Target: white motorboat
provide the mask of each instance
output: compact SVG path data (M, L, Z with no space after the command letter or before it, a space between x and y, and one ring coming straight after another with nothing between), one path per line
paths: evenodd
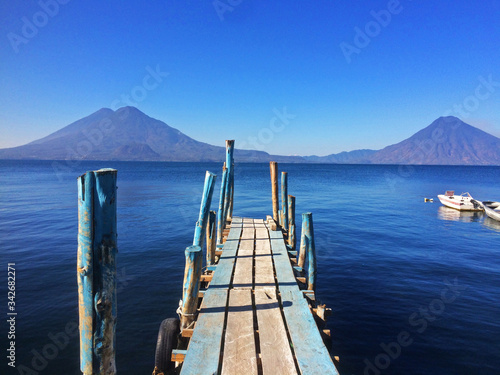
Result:
M474 200L468 192L460 195L455 195L453 191L446 191L445 195L438 195L438 198L442 204L448 207L456 209L460 211L482 211L483 209L482 205L478 202Z
M495 220L500 221L500 202L484 201L485 202L481 202L481 204L487 216Z

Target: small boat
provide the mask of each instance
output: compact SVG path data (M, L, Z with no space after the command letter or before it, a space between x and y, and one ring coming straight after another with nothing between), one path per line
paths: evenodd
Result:
M448 207L456 209L460 211L482 211L483 209L482 205L478 202L474 200L468 192L460 195L455 195L453 191L446 191L445 195L438 195L438 198L442 204Z
M486 201L482 202L479 202L483 208L488 217L495 220L500 221L500 202Z

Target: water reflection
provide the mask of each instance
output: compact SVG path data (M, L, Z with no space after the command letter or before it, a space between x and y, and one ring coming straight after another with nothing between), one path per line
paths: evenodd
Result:
M483 215L483 211L461 211L450 208L441 205L438 209L438 218L442 220L454 221L471 222L478 222Z
M488 228L498 232L500 232L500 221L495 220L490 218L485 215L485 218L483 222L484 226L488 227Z

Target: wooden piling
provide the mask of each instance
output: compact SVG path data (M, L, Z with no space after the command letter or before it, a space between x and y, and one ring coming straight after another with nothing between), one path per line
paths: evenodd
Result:
M226 209L226 217L225 215L226 220L230 220L232 217L233 208L234 186L234 148L235 140L226 140L226 165L228 169L228 185L229 189L228 194L228 203Z
M296 246L296 236L295 215L295 197L296 196L288 195L288 215L289 221L288 226L289 224L288 237L288 245L290 246L292 250L295 250Z
M196 224L195 228L195 232L193 241L193 245L197 246L202 247L203 243L203 236L205 233L209 215L212 197L216 179L216 175L206 170L205 180L203 194L200 207L199 218Z
M281 220L284 231L288 231L289 218L288 217L288 190L287 186L288 186L287 172L282 172L281 177L281 195L282 207L281 212L282 220Z
M116 305L116 256L117 252L116 211L116 185L117 171L113 169L102 169L97 171L89 172L78 178L79 204L78 273L80 331L80 346L81 370L85 375L98 374L116 374L115 353L115 335L117 312Z
M206 231L206 246L207 250L206 257L206 262L207 266L213 265L215 262L216 240L216 211L210 211L208 224Z
M231 202L232 193L234 185L234 161L233 157L234 149L234 140L226 140L226 157L227 177L227 181L224 199L224 221L231 220L231 215L232 209L230 208L232 203Z
M277 162L271 161L270 164L271 183L272 185L272 194L273 214L273 218L277 224L278 222L279 224L279 212L278 214L279 209L278 188L278 181L277 177L278 173L278 167Z
M78 213L79 219L78 242L77 274L78 280L79 323L80 335L80 368L83 374L92 374L93 370L93 326L94 318L93 295L93 205L95 178L93 172L88 172L78 178Z
M225 194L227 186L227 170L226 165L224 162L222 177L219 204L217 222L217 244L222 244L223 232L225 224L224 212L225 212L224 206L224 202Z
M181 330L187 328L194 320L198 302L198 297L202 266L202 251L200 246L193 245L185 249L186 260L183 287L183 293L181 313Z
M307 253L308 269L307 289L315 291L317 270L316 263L315 244L314 237L313 222L312 213L303 213L302 216L302 226L301 249L301 257L303 252L303 247L302 240L303 238L305 246L304 253L308 252Z

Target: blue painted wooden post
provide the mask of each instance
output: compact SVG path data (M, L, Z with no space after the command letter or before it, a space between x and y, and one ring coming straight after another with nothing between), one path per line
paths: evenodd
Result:
M117 171L112 169L102 169L94 172L95 178L94 217L95 221L94 228L94 299L96 315L94 341L95 352L98 364L93 367L95 371L101 374L116 374L115 355L115 334L117 313L116 298L116 265L117 243L116 202L116 185Z
M295 215L295 196L289 195L288 196L288 214L289 222L288 241L288 245L292 248L290 249L295 250L296 246L296 236Z
M224 221L228 220L232 217L230 215L231 209L230 210L231 203L231 198L234 185L234 163L233 159L234 147L234 140L226 140L226 157L227 177L227 181L225 194L224 201Z
M202 247L207 225L210 209L214 187L215 185L216 175L206 170L205 180L203 194L200 207L199 218L196 224L195 228L195 232L193 241L193 245L197 246Z
M224 162L221 184L218 213L217 222L217 244L221 245L222 243L223 233L225 221L224 218L224 200L227 182L227 168Z
M213 265L215 262L216 238L216 211L210 211L208 223L206 233L206 247L207 251L206 256L206 262L207 266Z
M193 246L188 247L185 251L186 261L183 286L183 294L181 314L181 330L187 328L194 320L198 302L198 297L200 281L202 269L202 251L200 246Z
M279 209L278 188L278 179L277 181L278 169L277 162L271 161L270 164L271 183L272 187L272 196L273 214L273 218L275 222L279 224L279 212L278 214Z
M93 247L92 243L93 235L93 203L95 180L94 174L91 171L78 178L78 214L79 218L78 241L77 273L78 283L79 320L80 338L80 368L83 374L93 374L93 325L94 319L93 296Z
M288 197L287 180L288 182L287 176L287 172L282 172L281 177L281 190L282 210L281 208L282 224L284 231L288 231L288 225L289 221L288 214Z
M307 254L308 268L308 282L307 289L315 291L316 281L316 277L317 273L316 264L315 243L314 238L313 222L312 213L303 213L302 216L302 224L301 249L301 257L303 252Z
M116 256L117 252L116 211L116 185L117 171L113 169L102 169L94 172L88 172L78 179L79 202L78 271L80 329L81 355L81 370L85 375L98 374L116 374L115 354L116 304Z

